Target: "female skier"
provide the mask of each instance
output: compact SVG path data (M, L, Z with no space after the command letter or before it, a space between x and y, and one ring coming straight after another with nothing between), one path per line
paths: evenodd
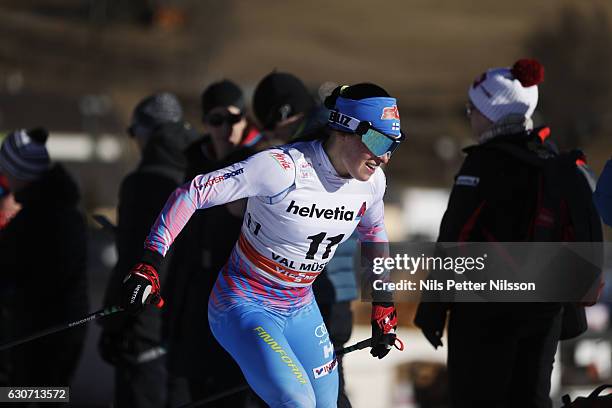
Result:
M146 302L162 307L157 270L170 246L195 211L248 197L241 235L227 263L220 272L210 297L208 308L211 330L218 341L238 363L252 389L272 407L335 407L338 394L338 378L334 351L310 286L333 255L337 245L347 239L356 228L361 242L386 242L383 208L383 196L386 186L385 177L380 165L385 164L403 139L396 100L379 86L363 83L351 86L338 87L326 101L326 106L331 109L328 123L329 135L321 139L285 145L258 153L245 160L213 172L197 176L172 194L147 237L142 262L136 265L124 281L124 308L133 312L140 310ZM394 333L398 321L393 303L372 303L372 334L376 342L370 352L374 356L382 359L389 351L389 333Z

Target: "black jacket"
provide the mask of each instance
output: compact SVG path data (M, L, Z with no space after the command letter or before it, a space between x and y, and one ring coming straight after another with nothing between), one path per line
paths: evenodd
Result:
M442 220L439 233L438 242L459 242L463 241L478 242L494 241L507 242L523 241L527 239L528 222L536 206L538 170L503 151L494 148L497 143L512 143L521 148L526 149L531 137L527 134L494 137L487 142L464 149L467 156L455 179L455 183L451 192L447 209Z
M87 236L84 218L77 207L80 197L77 185L60 164L56 165L41 178L15 194L15 198L23 207L6 228L0 232L0 303L9 309L12 316L12 336L18 336L84 316L88 311L88 300L86 266Z
M510 143L519 148L528 150L536 135L532 133L515 134L498 136L484 143L468 147L464 151L467 155L461 168L455 178L455 183L451 192L447 209L442 220L437 242L519 242L529 240L529 225L535 211L538 192L538 179L539 169L496 147L497 143ZM421 328L443 331L447 311L458 304L450 305L445 303L423 302L419 305L414 323ZM533 309L532 305L528 304L507 307L502 303L488 305L486 309L492 313L506 312L506 307L512 314L525 315L525 308ZM559 304L551 304L541 308L543 313L555 313L559 309ZM464 303L461 308L470 307Z

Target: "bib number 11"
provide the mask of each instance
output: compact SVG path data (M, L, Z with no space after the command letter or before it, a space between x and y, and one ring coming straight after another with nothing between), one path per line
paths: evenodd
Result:
M319 248L320 244L324 241L327 234L326 232L322 232L315 235L309 236L307 237L311 242L307 253L305 259L313 259ZM327 259L330 253L333 246L339 244L342 240L345 234L340 234L335 236L327 238L328 243L321 257L323 259Z

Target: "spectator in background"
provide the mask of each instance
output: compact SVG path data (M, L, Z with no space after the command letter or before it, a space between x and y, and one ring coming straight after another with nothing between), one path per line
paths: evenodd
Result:
M210 137L216 161L221 161L238 148L244 146L249 147L255 145L262 137L259 131L246 117L246 108L242 91L234 82L226 79L212 84L204 90L201 96L202 120L205 135Z
M246 383L237 364L218 343L210 331L206 306L208 298L201 295L210 293L217 276L217 272L226 262L239 235L243 219L244 204L236 202L194 214L176 241L174 249L175 255L169 266L169 280L166 285L167 301L165 322L167 327L169 350L168 357L170 405L174 407L198 400ZM206 173L247 157L265 145L259 130L246 118L245 103L241 89L230 80L223 80L210 85L202 92L201 101L204 136L193 143L186 151L189 163L186 180L189 181L199 174ZM210 406L246 407L257 403L257 397L248 390L227 397Z
M271 146L268 141L252 121L247 118L243 94L240 88L234 83L228 80L222 80L211 85L203 92L201 100L202 104L202 117L205 134L210 138L215 160L214 170L245 159L253 154ZM213 210L209 215L211 220L228 221L221 213L221 218L217 218L216 212L228 212L241 223L245 205L245 200L239 200ZM223 266L233 246L228 243L213 239L213 244L222 244L222 251L214 248L210 252L218 259L212 264ZM233 229L237 235L239 233L240 225ZM222 223L216 224L222 229ZM194 176L203 172L201 171L192 175ZM234 233L229 234L233 237Z
M5 175L0 174L0 230L4 229L20 209L20 205L15 201L13 193L10 190L8 184L8 180ZM0 386L8 385L9 364L8 357L8 352L0 352ZM4 309L4 305L0 302L0 333L8 334L9 330L7 318L8 318L8 311ZM0 335L0 343L11 340ZM4 293L0 291L0 298L4 297Z
M255 125L251 123L246 115L246 108L242 91L234 82L225 79L209 85L201 94L201 100L203 135L191 144L186 150L188 165L187 178L200 174L214 168L218 168L220 163L228 158L233 152L247 148L252 148L260 144L263 136Z
M467 156L456 178L440 228L438 242L501 242L566 241L567 224L563 224L562 202L548 208L539 207L541 170L524 158L555 153L545 140L549 133L548 128L534 129L531 117L538 103L538 85L543 79L544 69L536 60L523 59L516 62L512 68L497 68L488 70L475 80L468 92L467 113L477 145L466 148ZM415 323L434 347L442 346L441 339L449 310L448 337L448 363L451 404L452 408L507 407L551 408L550 382L555 352L564 328L562 304L553 302L527 303L462 303L422 302L418 307ZM583 191L589 191L587 180L578 175L575 179L559 180L570 188L569 194L578 195L577 185ZM550 221L537 223L545 217Z
M253 107L258 120L263 127L266 138L279 144L289 143L293 140L309 140L320 137L320 133L326 133L329 110L316 104L314 99L300 79L289 73L272 72L262 79L255 89L253 100ZM352 334L353 318L350 302L358 297L353 260L358 239L354 235L345 242L339 245L333 258L313 283L315 298L328 331L327 335L335 348L342 348ZM339 385L338 408L350 408L351 404L346 394L342 360L342 356L338 356Z
M607 225L612 226L612 158L606 164L604 169L598 181L596 190L594 194L594 200L596 205L603 220Z
M0 174L0 230L4 229L8 223L18 211L20 207L14 200L14 197L8 186L8 181L5 175ZM9 364L7 352L0 352L0 386L8 385ZM8 333L9 329L7 323L8 311L4 310L4 305L0 304L0 333ZM0 344L10 340L0 335ZM0 292L0 298L4 297L4 293Z
M2 318L8 320L8 332L2 334L11 339L19 338L86 315L89 310L86 269L86 249L87 237L84 217L78 209L80 197L79 190L74 180L59 163L52 166L45 144L49 134L44 128L28 130L18 130L8 135L0 149L0 169L7 177L8 185L21 209L4 229L0 231L0 302L9 315ZM9 350L10 368L7 382L12 386L68 386L76 369L83 347L86 331L85 325L32 341Z
M143 249L142 240L147 236L148 228L162 208L169 194L184 181L186 162L183 151L197 136L183 120L183 110L175 95L168 93L157 93L142 100L134 110L128 132L139 148L141 159L137 168L124 179L120 186L116 243L118 254L118 261L114 269L105 294L105 306L119 305L119 288L131 265L141 257ZM125 313L102 322L103 328L99 346L102 357L115 367L115 408L145 408L164 407L166 403L166 372L165 349L161 342L161 311L155 308L150 308L135 317ZM165 271L161 271L161 280L165 279Z
M289 73L272 72L262 79L258 84L254 92L252 105L256 117L262 129L265 137L269 140L270 144L285 144L293 139L326 127L326 117L324 123L314 123L317 129L312 129L313 121L308 120L317 112L314 100L301 80Z

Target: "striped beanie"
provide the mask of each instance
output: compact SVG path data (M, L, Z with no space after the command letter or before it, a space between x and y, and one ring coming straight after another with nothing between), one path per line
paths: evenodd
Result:
M17 179L25 181L35 180L46 171L50 168L50 158L45 143L48 137L48 130L41 128L26 130L22 129L14 131L7 136L0 147L0 168L5 173Z

